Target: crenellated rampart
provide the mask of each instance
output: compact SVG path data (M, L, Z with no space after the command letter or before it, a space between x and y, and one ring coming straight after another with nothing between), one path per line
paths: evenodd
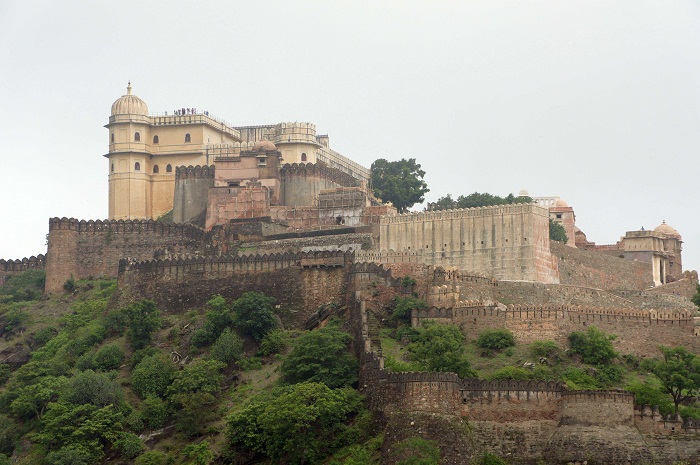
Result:
M336 168L330 167L321 161L320 163L299 163L283 164L280 169L280 175L282 179L298 176L301 177L315 177L335 183L339 187L354 187L359 186L359 181L351 175Z
M46 292L61 291L65 281L72 277L79 279L93 276L116 277L118 273L118 265L121 258L130 257L135 260L146 260L152 258L156 250L166 248L173 250L193 252L199 251L203 246L205 235L201 229L188 224L159 222L151 220L79 220L72 218L51 218L49 222L48 249L46 260Z
M419 326L427 320L458 325L469 339L474 338L485 329L506 328L513 332L518 342L526 344L538 340L553 340L565 346L569 333L576 331L585 331L587 327L594 326L607 333L615 335L614 345L623 354L632 353L644 356L658 356L658 345L668 345L670 341L693 348L700 348L700 344L695 332L695 323L692 315L685 311L665 310L644 310L624 308L611 309L607 308L575 306L566 306L510 305L506 307L486 303L482 301L462 301L457 306L444 308L434 307L428 309L415 311L412 317L412 325Z
M0 259L0 286L4 284L7 276L22 273L28 270L45 270L46 258L44 254L39 254L39 255L26 258L11 260L13 259L8 260Z
M207 178L214 178L215 172L215 165L206 165L202 166L198 165L194 166L190 165L188 166L180 166L176 167L176 180L179 179Z
M352 254L339 251L322 251L316 252L278 253L260 255L192 256L180 258L138 261L126 259L119 260L119 302L124 303L145 298L154 300L159 307L175 313L201 307L214 295L220 295L233 300L248 291L263 292L276 300L283 323L289 327L303 327L304 322L322 306L332 303L344 305L348 279L348 271L352 262Z

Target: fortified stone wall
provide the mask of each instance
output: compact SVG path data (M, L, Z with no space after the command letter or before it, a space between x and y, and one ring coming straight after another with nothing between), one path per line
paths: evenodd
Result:
M182 166L176 168L176 174L173 213L173 222L178 223L185 223L199 217L204 217L206 211L209 188L214 187L214 179L215 169L214 165L208 166L201 166Z
M353 255L340 252L315 252L241 256L199 257L170 260L156 260L137 262L122 259L119 263L119 303L123 304L135 300L147 298L153 300L163 312L180 312L201 307L214 295L221 295L232 300L249 291L258 291L274 297L284 324L289 327L300 328L304 323L320 306L330 303L344 303L348 280L347 276Z
M22 273L28 270L45 270L46 257L42 253L37 256L30 256L32 257L13 260L8 260L0 259L0 287L5 283L7 276Z
M151 220L104 220L90 221L62 218L52 218L49 222L48 249L46 260L46 292L56 292L61 291L66 280L72 276L77 279L93 276L116 277L118 273L119 260L125 257L129 257L135 260L144 260L152 258L156 250L165 248L193 252L201 249L204 237L203 231L194 226L186 224L161 223Z
M623 391L567 391L561 384L529 381L488 381L473 379L456 380L452 373L390 373L385 369L378 332L378 323L366 299L378 292L383 285L398 290L401 280L392 277L391 272L375 264L354 264L350 276L354 296L351 314L351 326L355 335L355 348L361 361L360 388L367 397L370 408L377 413L385 426L382 463L394 463L391 453L392 445L406 438L419 436L437 441L442 452L441 463L464 464L487 451L496 453L513 464L536 464L543 459L549 464L584 463L628 464L633 463L665 464L700 459L700 425L673 417L664 418L650 408L634 409L634 395ZM588 313L581 309L557 309L557 311L573 313L569 318L577 327L589 318L599 323L608 319L639 325L635 319L646 313L634 310L614 315L595 309ZM509 313L498 314L498 309L474 305L476 317L491 316L498 322L544 318L545 308L511 308ZM671 328L685 332L684 324L673 320L679 315L660 312L640 326L654 326L654 332L663 332ZM424 312L434 319L452 320L451 309L432 308ZM678 341L677 335L671 332L659 337ZM468 428L458 422L460 417L468 421ZM456 393L459 399L458 405L453 401ZM647 338L648 332L636 336Z
M428 320L458 325L469 339L475 339L483 329L506 328L513 332L518 343L528 344L536 340L553 340L565 346L569 333L576 331L585 331L587 327L594 326L607 333L618 336L612 343L623 354L633 354L643 356L658 356L658 345L681 345L696 350L700 349L699 339L694 334L694 319L686 312L643 311L634 309L610 309L567 306L510 306L506 309L470 302L468 306L452 308L433 308L415 311L412 317L412 325L419 326Z
M355 233L352 227L349 233L321 235L313 237L298 237L283 239L273 239L262 241L248 241L240 244L240 251L251 251L257 253L271 253L325 251L352 251L360 254L362 250L371 248L374 242L371 234L367 233Z
M472 273L483 273L499 279L525 280L552 283L559 282L556 259L550 254L549 233L549 210L533 204L522 205L518 204L431 212L414 213L384 217L380 221L380 251L421 252L425 264L452 267Z
M628 260L621 257L593 250L586 250L570 247L552 240L551 245L551 251L558 261L560 283L604 289L646 289L653 285L651 264Z
M332 189L340 187L355 187L360 182L352 176L337 169L329 167L323 163L293 163L282 165L280 172L282 191L279 199L283 205L294 206L309 206L315 204L321 191L327 189Z

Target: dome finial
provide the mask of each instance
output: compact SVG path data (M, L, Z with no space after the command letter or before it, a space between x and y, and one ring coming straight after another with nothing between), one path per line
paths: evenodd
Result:
M128 82L127 91L127 95L131 95L132 93L132 89L130 79Z

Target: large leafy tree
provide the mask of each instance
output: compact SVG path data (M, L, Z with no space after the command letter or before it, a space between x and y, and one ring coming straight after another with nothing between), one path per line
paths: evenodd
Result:
M434 210L460 209L511 204L519 204L532 203L533 199L529 196L515 197L512 193L504 197L487 193L475 192L466 196L461 195L455 199L449 194L443 197L439 198L436 202L429 205L429 209Z
M234 313L234 323L243 333L252 336L256 341L260 341L270 331L278 327L279 324L274 312L273 305L274 299L258 292L246 292L232 304L232 309Z
M606 334L595 327L591 326L587 332L574 332L570 334L568 338L570 345L571 352L580 355L585 363L596 365L607 365L617 356L612 343L616 336Z
M292 350L284 361L281 367L283 381L290 384L305 382L319 382L333 388L349 386L357 382L359 368L357 359L349 353L348 346L352 338L349 334L341 330L337 322L333 321L328 325L320 329L304 333L296 339Z
M244 407L229 417L227 436L230 444L234 449L244 449L270 458L276 463L321 463L321 460L334 450L346 445L369 429L369 424L357 422L357 414L363 411L361 396L354 390L348 388L342 389L332 389L322 383L302 383L276 389L272 393L260 394L247 401ZM356 418L355 425L347 426L348 420Z
M424 196L429 190L424 179L425 173L415 159L391 161L384 159L379 159L371 164L371 180L374 193L377 197L390 202L396 207L399 213L404 213L409 208L416 204L424 201Z
M566 243L568 241L568 237L564 228L560 223L553 221L550 217L549 222L549 236L550 240Z
M700 358L683 347L676 347L674 348L661 346L659 349L662 354L662 358L647 359L643 361L643 367L652 373L661 381L664 391L672 396L676 413L678 409L679 404L685 400L695 397L700 391Z
M418 329L415 337L408 347L410 359L422 366L425 370L437 372L453 372L463 378L475 377L476 373L471 367L466 354L465 337L457 327L452 325L444 325L432 322L428 322Z
M124 310L124 314L126 315L128 328L127 333L131 346L135 350L142 349L150 344L153 333L161 327L161 320L157 309L154 302L146 300L133 303Z

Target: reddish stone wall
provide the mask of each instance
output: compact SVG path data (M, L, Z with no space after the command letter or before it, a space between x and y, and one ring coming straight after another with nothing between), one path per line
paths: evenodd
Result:
M627 260L618 256L593 250L586 250L569 247L551 240L550 245L552 253L558 260L560 283L604 289L646 289L653 285L651 264Z
M159 260L140 262L121 261L119 265L119 291L118 304L125 304L131 301L145 298L154 300L162 312L179 312L202 307L214 295L218 294L232 300L249 291L260 291L274 298L285 326L298 328L303 327L304 323L321 305L333 302L343 304L345 300L348 269L353 255L340 252L319 252L314 253L278 254L246 256L228 256L208 258L199 257L180 260Z
M119 260L128 257L137 260L152 259L156 250L165 248L193 252L202 248L204 233L199 228L185 224L160 223L152 220L126 220L91 221L61 218L52 218L49 222L48 251L46 261L46 292L60 292L65 281L72 276L77 279L93 276L117 277Z
M12 260L8 260L0 259L0 286L4 284L7 276L10 275L22 273L31 269L40 270L44 270L46 258L42 253L37 256L34 256L27 258Z
M492 306L477 305L469 307L447 308L433 308L415 312L412 318L413 326L419 325L426 320L432 320L459 325L469 339L475 339L483 329L506 328L513 332L518 343L528 344L536 340L553 340L563 345L567 344L567 336L574 331L584 331L590 326L594 326L607 333L617 335L613 345L623 354L629 353L644 356L658 356L658 346L671 344L684 346L695 350L700 349L700 338L694 335L694 320L685 312L655 312L630 309L606 309L560 306L556 307L542 306L526 306L522 307L510 306L505 310Z

